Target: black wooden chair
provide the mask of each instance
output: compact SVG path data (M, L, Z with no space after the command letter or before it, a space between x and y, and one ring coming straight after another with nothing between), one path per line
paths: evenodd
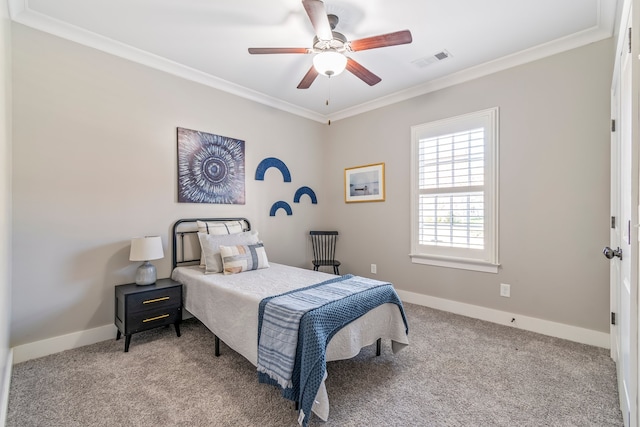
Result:
M334 274L339 275L339 267L341 263L335 259L335 252L338 233L337 231L310 231L310 235L312 240L313 254L313 260L314 270L318 271L320 266L332 266L333 268Z

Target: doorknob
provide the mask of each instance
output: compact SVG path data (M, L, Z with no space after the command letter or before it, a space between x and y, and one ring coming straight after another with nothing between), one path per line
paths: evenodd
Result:
M618 246L618 248L614 250L607 246L607 247L604 248L603 252L604 256L608 259L611 259L615 257L619 257L622 261L622 251Z

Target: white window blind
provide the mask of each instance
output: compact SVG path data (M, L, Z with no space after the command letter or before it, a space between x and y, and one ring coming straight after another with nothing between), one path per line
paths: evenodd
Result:
M497 200L497 169L495 160L497 151L497 137L495 133L497 118L497 108L454 118L418 126L412 128L413 185L412 216L412 258L415 262L466 268L493 271L497 265L497 233L495 200Z
M484 128L477 129L419 140L420 190L419 220L420 224L420 244L484 249L484 200L482 187L484 182Z

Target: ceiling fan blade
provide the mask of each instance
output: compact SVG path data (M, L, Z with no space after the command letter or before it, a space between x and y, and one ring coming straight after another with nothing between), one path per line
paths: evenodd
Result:
M369 85L372 86L380 82L382 79L373 73L351 58L347 58L347 62L346 69Z
M332 30L327 15L324 4L321 0L302 0L303 5L309 17L315 32L318 39L324 41L329 41L333 39Z
M353 51L353 52L390 46L412 43L412 36L409 30L400 31L351 41L349 50Z
M312 53L312 50L307 48L249 48L248 51L251 54L305 54Z
M314 81L318 75L319 74L314 67L313 65L305 75L297 87L299 89L308 89Z

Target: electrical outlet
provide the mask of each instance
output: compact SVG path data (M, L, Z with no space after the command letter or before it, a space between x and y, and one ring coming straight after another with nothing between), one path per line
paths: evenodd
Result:
M502 283L501 285L500 283L500 296L505 297L510 297L510 286L511 285Z
M377 274L377 265L375 264L371 264L371 273L373 274Z

